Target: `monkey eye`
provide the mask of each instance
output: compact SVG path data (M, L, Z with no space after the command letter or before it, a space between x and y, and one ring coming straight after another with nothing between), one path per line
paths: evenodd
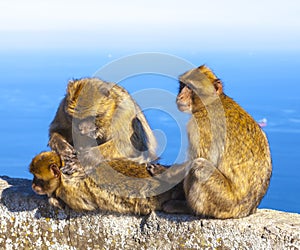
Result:
M187 83L180 82L180 89L181 91L184 87L188 87L186 88L191 89L190 85Z
M40 179L34 176L33 182L38 186L44 186L46 181L45 181L42 179Z
M187 85L182 82L180 82L179 88L179 92L180 91Z

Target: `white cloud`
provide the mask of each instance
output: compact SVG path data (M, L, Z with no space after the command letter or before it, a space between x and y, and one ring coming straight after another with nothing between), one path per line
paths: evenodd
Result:
M222 0L206 1L173 1L167 0L161 1L157 0L147 1L126 0L102 1L95 0L77 1L63 0L65 1L35 0L11 0L11 1L0 1L0 30L35 30L96 29L106 29L112 27L121 29L130 25L134 26L135 28L144 26L159 29L167 25L171 28L178 25L183 27L188 26L200 29L207 25L214 27L250 27L291 26L295 25L295 21L299 26L299 20L300 2L291 0L284 2L271 0L257 1Z
M296 0L291 0L283 2L278 0L251 1L229 0L200 1L194 0L163 0L142 1L134 0L119 0L103 1L95 0L77 1L66 0L62 1L50 0L5 0L0 2L0 32L41 32L54 32L50 35L50 39L62 39L57 37L53 38L55 32L59 34L63 32L74 37L77 32L93 32L99 41L99 34L103 34L103 38L110 39L109 44L114 39L118 39L125 43L134 43L136 38L142 42L160 43L164 41L177 39L181 41L207 42L210 44L219 43L218 39L229 43L236 40L237 43L245 41L251 42L252 39L264 38L266 43L274 41L280 42L291 41L296 44L295 37L299 37L300 23L300 2ZM89 34L88 40L92 40L93 34Z
M27 1L10 1L0 2L0 30L65 30L74 29L78 30L85 29L107 29L111 27L118 27L121 29L125 26L131 25L136 26L142 26L151 23L171 22L176 17L174 12L166 15L166 8L160 8L162 4L157 4L155 8L154 4L148 5L142 4L137 1L93 1L89 0L79 2L66 0L62 1L38 1L31 0Z

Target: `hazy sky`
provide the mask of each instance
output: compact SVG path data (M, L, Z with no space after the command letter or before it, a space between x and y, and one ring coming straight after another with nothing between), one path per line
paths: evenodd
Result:
M259 49L270 48L300 49L300 0L281 1L277 0L255 0L249 1L235 0L187 1L155 0L149 1L125 0L113 0L109 1L91 0L80 1L70 0L2 0L0 4L0 46L10 48L35 47L41 48L46 47L106 47L129 48L133 47L148 48L190 48L202 46L207 47L230 48L249 48L254 47Z

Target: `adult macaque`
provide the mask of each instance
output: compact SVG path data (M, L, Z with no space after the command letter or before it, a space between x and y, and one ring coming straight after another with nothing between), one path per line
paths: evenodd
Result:
M82 153L78 156L82 162L94 166L104 160L124 158L140 163L153 161L157 158L155 153L156 141L144 115L139 107L125 89L113 83L104 82L96 78L86 78L78 80L70 81L68 85L66 95L61 102L54 119L51 124L49 129L50 141L54 133L58 133L64 137L76 150Z
M179 77L180 87L176 102L180 111L191 113L192 117L187 126L189 142L189 158L195 162L183 182L184 190L188 206L180 212L187 212L189 208L197 215L223 219L244 217L254 212L268 189L272 168L270 152L268 142L264 133L252 117L234 101L223 92L223 84L207 66L201 66L187 72ZM178 201L169 201L165 206L165 212L178 212Z

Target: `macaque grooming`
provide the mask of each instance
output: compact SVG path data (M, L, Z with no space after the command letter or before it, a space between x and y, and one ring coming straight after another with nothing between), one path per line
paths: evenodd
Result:
M264 133L252 117L234 101L223 92L223 84L207 66L201 66L185 73L179 77L180 87L177 102L179 110L193 114L187 126L189 142L189 159L197 161L191 168L184 180L184 191L188 205L195 214L214 218L238 218L246 216L254 212L265 194L269 185L272 169L271 160L268 142ZM170 201L166 206L166 210L172 212L174 201Z
M30 171L34 176L32 187L35 192L41 195L46 194L49 198L49 203L54 206L61 208L65 203L74 210L81 211L87 211L99 209L106 211L113 211L122 213L147 214L154 210L161 210L164 202L172 198L173 192L176 188L157 196L147 197L144 193L149 186L158 184L146 178L152 177L147 170L147 164L141 164L125 159L120 159L103 162L93 169L93 172L86 174L79 161L74 158L72 146L61 136L57 133L53 133L50 143L55 151L44 152L34 157L30 165ZM72 163L73 173L65 173L65 169L70 170L69 163Z
M155 152L156 141L144 115L138 106L125 89L113 83L108 83L96 78L83 78L85 79L71 81L69 82L66 95L60 104L54 119L51 124L49 132L51 141L52 133L59 133L73 146L75 150L81 152L80 159L85 165L96 165L104 160L120 158L126 158L139 163L150 162L157 159Z

